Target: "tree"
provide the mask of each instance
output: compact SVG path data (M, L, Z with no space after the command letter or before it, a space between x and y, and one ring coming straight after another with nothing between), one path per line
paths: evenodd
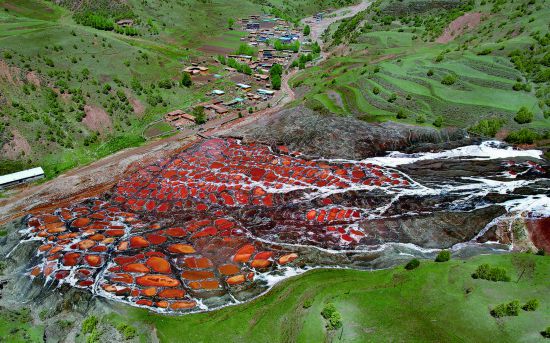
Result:
M396 117L398 119L405 119L407 118L407 114L402 110L404 109L400 109L397 114Z
M198 125L206 123L207 119L203 106L198 106L193 109L192 113L193 117L194 115L195 121Z
M309 36L311 32L311 29L309 25L306 25L304 28L304 36Z
M522 106L518 111L514 119L518 124L523 124L530 123L533 119L533 113L529 111L526 107Z
M282 66L276 63L270 68L270 76L273 77L275 75L282 75L283 71L283 70Z
M276 90L280 90L281 86L281 76L278 74L273 74L275 75L271 76L271 81L272 89Z
M229 18L228 21L228 27L231 31L232 30L235 23L235 20L233 18Z
M181 85L188 88L192 86L192 80L190 74L186 72L184 72L182 76Z
M334 304L332 303L327 303L324 307L321 313L323 317L327 322L326 326L328 330L334 330L339 328L342 327L343 323L341 317L341 315L337 310Z

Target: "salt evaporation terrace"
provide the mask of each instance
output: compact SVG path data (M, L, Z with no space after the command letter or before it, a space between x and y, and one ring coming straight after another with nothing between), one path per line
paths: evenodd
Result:
M331 252L360 250L381 243L379 230L369 221L396 215L390 209L399 198L429 193L430 189L416 182L400 171L365 161L336 161L308 160L282 146L272 148L261 145L243 145L238 140L210 139L172 157L140 170L117 184L111 192L98 199L89 199L68 208L60 208L52 214L29 216L26 221L26 239L42 241L29 272L32 277L43 278L45 283L67 284L89 290L98 295L163 312L186 312L210 309L250 299L266 289L270 275L281 278L294 268L313 267L310 260L302 260L301 247L308 246ZM502 162L499 176L512 179L523 173L544 173L544 169L536 163L528 161L524 163ZM463 197L471 198L474 191L492 187L483 185L465 189ZM460 194L462 186L458 185L455 191Z

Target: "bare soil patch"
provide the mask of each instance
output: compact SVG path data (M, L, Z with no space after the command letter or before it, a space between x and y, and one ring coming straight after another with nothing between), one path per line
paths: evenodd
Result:
M467 13L459 17L450 23L441 36L437 38L436 43L447 43L453 40L462 34L466 31L474 28L480 24L482 17L482 13L476 12L471 13Z
M33 84L38 87L40 87L40 79L38 75L38 74L33 71L26 73L26 78L29 83Z
M15 159L23 155L28 155L31 151L31 147L29 143L26 138L22 136L20 132L16 130L12 130L13 138L9 143L5 144L2 148L2 155L10 159Z
M136 98L129 98L129 101L132 107L133 107L133 111L136 115L141 116L145 111L145 106Z
M19 77L20 72L18 68L17 67L13 67L8 64L4 61L0 59L0 80L4 80L13 85L20 85L21 81Z
M220 47L218 46L208 45L204 45L200 47L197 49L208 54L216 55L229 54L233 52L233 50L229 48Z
M101 108L96 106L86 105L84 109L86 115L83 121L84 123L89 129L103 133L104 132L111 130L112 124L111 120L108 114Z

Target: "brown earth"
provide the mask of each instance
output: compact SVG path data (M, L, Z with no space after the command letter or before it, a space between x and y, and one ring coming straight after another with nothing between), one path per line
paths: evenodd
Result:
M129 101L132 107L133 107L133 111L136 115L141 116L145 111L145 106L136 98L129 98Z
M233 52L233 50L229 48L225 48L217 46L208 45L204 45L200 47L199 46L198 50L208 54L217 55L222 55L229 54Z
M27 81L34 85L38 87L40 87L40 79L38 75L38 74L33 71L29 72L28 72L26 76Z
M471 13L467 13L452 21L441 36L437 38L436 43L447 43L453 40L458 36L462 34L466 31L474 28L480 24L482 17L482 13L476 12Z
M86 115L83 120L83 122L89 129L103 133L103 132L110 131L112 127L112 123L110 118L108 114L101 108L96 106L86 105L84 109Z
M21 81L19 77L20 72L19 68L11 66L9 64L2 60L0 60L0 80L4 80L13 85L20 85Z
M31 151L31 147L26 138L21 135L18 130L12 130L13 138L10 142L2 147L2 156L3 156L9 159L15 159L22 155L28 155Z

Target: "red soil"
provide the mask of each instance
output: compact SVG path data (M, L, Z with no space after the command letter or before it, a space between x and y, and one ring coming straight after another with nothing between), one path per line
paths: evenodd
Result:
M475 12L473 13L466 13L453 21L449 25L444 31L442 35L436 39L436 43L447 43L451 41L458 36L462 34L466 31L474 28L480 24L482 17L482 13Z

